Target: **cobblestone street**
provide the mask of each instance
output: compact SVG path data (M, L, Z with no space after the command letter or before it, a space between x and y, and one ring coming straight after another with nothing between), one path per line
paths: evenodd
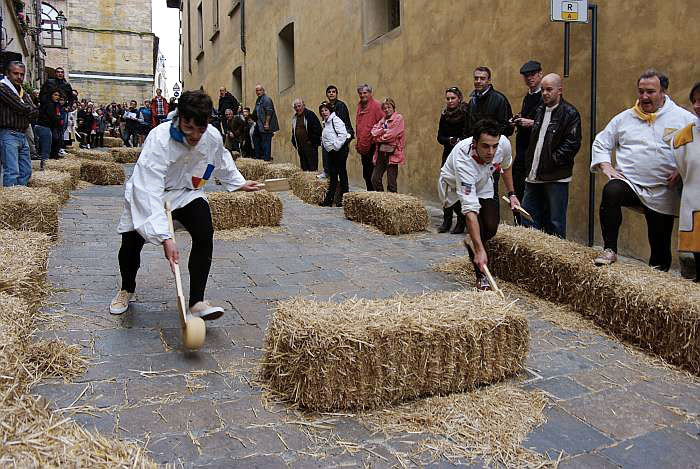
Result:
M465 461L401 458L421 436L373 434L353 417L340 415L326 418L337 440L357 444L324 448L296 418L294 412L278 404L265 404L253 370L261 354L265 329L277 300L299 295L342 300L349 297L384 298L400 293L463 289L445 274L433 272L433 265L464 252L458 235L439 235L433 232L393 238L344 219L341 209L309 206L288 193L280 193L284 206L283 231L235 242L216 240L207 298L227 309L222 319L208 324L205 347L193 354L180 350L180 334L172 278L161 248L146 245L138 278L137 300L121 318L109 315L108 305L119 285L117 253L121 239L115 230L122 208L123 186L91 187L76 191L62 210L60 238L50 257L49 278L55 289L49 309L58 316L39 334L79 344L91 361L89 371L72 383L46 382L35 390L90 429L145 444L155 462L195 467L387 467L421 463L445 468ZM530 433L524 445L561 462L559 468L629 468L700 467L700 385L684 374L655 365L649 356L627 350L617 341L590 331L571 332L543 319L534 305L523 302L530 319L531 341L527 376L518 382L521 387L544 390L550 398L546 424ZM177 233L184 259L189 251L187 233ZM187 292L187 269L182 268Z

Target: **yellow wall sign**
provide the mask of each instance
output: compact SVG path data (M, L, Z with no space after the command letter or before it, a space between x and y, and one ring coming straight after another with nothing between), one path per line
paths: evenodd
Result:
M551 0L551 21L572 22L588 22L588 4L587 0L573 0L569 1L557 0Z

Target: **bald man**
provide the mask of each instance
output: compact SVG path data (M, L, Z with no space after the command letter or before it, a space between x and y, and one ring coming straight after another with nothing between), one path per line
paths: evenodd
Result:
M575 157L581 146L581 121L579 113L575 107L563 99L563 85L561 77L556 74L548 74L541 81L542 98L543 104L537 109L525 162L527 169L523 207L533 216L533 222L523 220L524 224L564 239L566 238L566 218L569 184L571 180Z
M273 134L279 130L279 125L273 101L266 95L264 87L260 84L256 84L255 90L257 97L255 106L255 110L257 118L256 128L254 133L256 157L268 161L272 161L271 152Z

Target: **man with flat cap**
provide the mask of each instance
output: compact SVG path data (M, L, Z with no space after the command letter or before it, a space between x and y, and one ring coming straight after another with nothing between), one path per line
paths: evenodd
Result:
M522 103L521 111L512 118L517 130L516 139L516 156L512 168L513 181L515 193L519 200L523 200L525 187L525 180L527 176L527 171L526 156L530 140L537 109L542 103L542 93L541 89L542 69L540 62L531 60L523 65L519 70L528 89L527 93L524 97ZM520 215L516 213L515 217L518 224L521 223Z

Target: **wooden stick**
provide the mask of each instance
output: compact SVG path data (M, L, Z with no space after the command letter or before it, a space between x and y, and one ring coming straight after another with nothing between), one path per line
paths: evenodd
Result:
M496 283L487 266L488 265L484 265L483 270L487 278L488 282L491 287L492 290L496 292L503 298L505 298L505 296L501 289L498 287Z
M533 217L524 209L519 205L517 205L514 210L514 211L518 211L519 213L530 221L534 221ZM502 196L502 199L506 202L510 204L509 200L506 196Z
M184 329L186 325L186 319L187 309L185 303L180 271L179 264L175 263L174 266L174 271L176 283L177 302L181 325ZM175 232L170 203L169 201L165 203L165 208L168 219L171 238L175 243Z
M493 291L498 293L503 299L505 296L501 289L497 285L494 279L487 266L488 265L484 265L483 268L484 274L486 275L488 282L490 286ZM466 238L463 240L463 244L466 248L470 247L469 243Z
M264 189L270 192L274 192L289 191L289 182L287 178L277 178L275 179L268 179L261 183L257 184L258 188Z

